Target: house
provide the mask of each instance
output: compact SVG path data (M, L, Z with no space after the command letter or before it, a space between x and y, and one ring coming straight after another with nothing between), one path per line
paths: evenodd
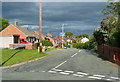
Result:
M34 31L33 33L39 36L40 32L38 31ZM45 35L42 34L42 39L44 40L45 39Z
M17 43L15 44L19 43L19 35L10 35L8 36L0 36L0 48L9 48L10 43L11 44L13 44Z
M19 27L17 24L17 22L15 22L13 26L13 24L10 25L6 28L0 32L0 36L6 36L15 35L19 35L20 37L19 38L25 39L31 42L34 42L38 40L39 38L39 36L31 31L28 30L28 28Z
M53 46L57 46L56 45L54 38L52 38L52 34L48 33L47 32L47 37L46 38L50 39L48 40L52 42Z
M47 34L48 37L52 37L52 34L48 33Z
M81 38L81 43L84 43L89 41L89 39L85 37L83 38Z

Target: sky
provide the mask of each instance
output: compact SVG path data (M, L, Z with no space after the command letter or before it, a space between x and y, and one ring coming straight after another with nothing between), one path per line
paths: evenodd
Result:
M105 9L105 2L43 2L43 34L49 33L53 34L53 36L59 35L59 34L61 31L61 25L64 24L65 24L64 29L65 32L72 32L75 34L73 35L87 34L92 35L92 33L96 27L97 28L100 24L100 22L105 16L100 11L104 9ZM18 21L19 25L31 25L29 28L29 30L36 30L38 29L39 19L39 3L37 2L3 2L2 5L2 17L9 20L12 25L14 21Z

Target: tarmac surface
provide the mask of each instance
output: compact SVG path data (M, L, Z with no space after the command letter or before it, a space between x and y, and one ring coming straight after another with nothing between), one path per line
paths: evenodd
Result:
M106 60L104 60L98 57L98 54L93 51L89 50L80 50L72 48L68 49L58 49L51 51L47 52L45 52L49 54L48 56L40 60L26 64L16 67L8 69L6 69L2 70L2 79L5 80L98 80L118 82L120 82L119 74L118 69L119 71L119 67L117 65L110 62Z

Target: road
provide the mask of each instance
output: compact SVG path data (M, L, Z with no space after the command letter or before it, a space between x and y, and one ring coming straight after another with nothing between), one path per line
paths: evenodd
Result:
M48 52L46 53L50 54L46 57L38 61L23 65L17 67L4 70L2 70L2 79L5 80L101 80L110 81L114 81L116 82L120 80L120 78L118 78L118 66L114 64L109 62L110 61L103 60L97 56L99 55L93 51L87 50L80 50L72 48L68 49L59 49Z

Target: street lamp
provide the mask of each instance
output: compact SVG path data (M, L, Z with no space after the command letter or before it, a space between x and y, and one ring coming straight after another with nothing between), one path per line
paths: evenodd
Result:
M39 15L39 29L40 27L39 34L39 46L38 51L39 53L42 52L42 0L40 0Z

